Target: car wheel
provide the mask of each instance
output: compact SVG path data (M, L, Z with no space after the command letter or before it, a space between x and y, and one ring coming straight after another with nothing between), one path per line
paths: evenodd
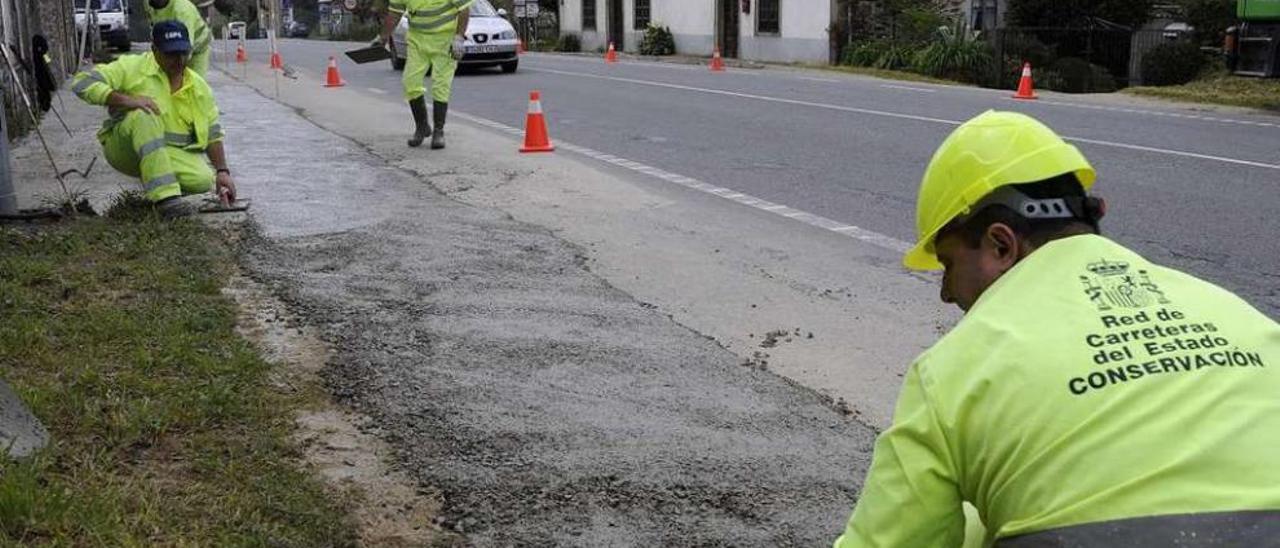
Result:
M503 73L514 73L518 68L518 60L512 61L501 64L501 69Z

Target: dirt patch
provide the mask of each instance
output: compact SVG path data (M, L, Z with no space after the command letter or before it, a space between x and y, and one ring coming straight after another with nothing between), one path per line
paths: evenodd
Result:
M223 292L235 300L240 309L236 330L259 348L265 359L279 366L272 381L278 389L294 392L315 392L318 396L310 399L311 405L298 413L296 438L303 450L303 459L349 500L350 510L358 522L361 544L367 546L435 546L455 544L458 536L437 526L442 500L439 493L422 489L407 475L393 466L394 451L377 437L368 418L345 410L334 404L324 395L320 374L330 359L330 349L289 314L284 304L274 297L264 285L238 273L229 280Z

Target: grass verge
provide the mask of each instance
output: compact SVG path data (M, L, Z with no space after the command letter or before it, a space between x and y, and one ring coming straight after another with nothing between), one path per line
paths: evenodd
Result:
M1181 101L1246 107L1280 111L1280 79L1267 79L1220 75L1178 86L1156 87L1134 87L1125 89L1124 93Z
M801 67L818 70L868 76L882 79L965 87L973 87L972 85L956 81L937 78L911 72L845 65L807 64L800 64Z
M290 442L294 413L308 397L273 390L267 380L271 367L234 330L236 306L219 291L235 260L226 241L196 221L161 223L147 205L134 197L123 199L106 218L86 218L36 231L0 228L0 372L48 427L53 443L30 460L13 461L0 457L0 544L106 545L110 546L183 545L328 546L355 544L355 526L345 514L343 501L300 465L300 450Z

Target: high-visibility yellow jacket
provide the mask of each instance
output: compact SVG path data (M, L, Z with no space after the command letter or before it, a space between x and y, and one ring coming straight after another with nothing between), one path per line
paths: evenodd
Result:
M409 32L437 35L453 35L457 29L457 15L464 9L469 9L473 0L391 0L388 10L396 14L407 14L409 21Z
M1051 242L1027 257L993 284L949 334L918 358L906 375L892 427L881 435L857 506L837 547L959 547L964 533L963 500L976 506L996 546L1170 546L1213 535L1230 545L1271 546L1280 536L1280 326L1235 295L1186 274L1156 265L1102 236L1084 235Z
M211 144L222 140L224 135L219 119L220 115L211 89L205 80L191 69L186 69L182 87L171 95L169 80L151 52L123 56L111 63L97 66L90 71L77 74L73 79L72 91L88 103L102 106L113 91L128 95L150 97L158 106L165 124L167 144L196 152L203 151ZM110 131L113 126L125 113L113 112L100 131L100 135Z
M212 42L212 34L206 22L194 4L189 0L170 0L166 8L158 9L153 8L148 0L142 0L149 23L153 25L157 22L169 20L178 20L186 26L191 40L193 55L207 51L210 47Z

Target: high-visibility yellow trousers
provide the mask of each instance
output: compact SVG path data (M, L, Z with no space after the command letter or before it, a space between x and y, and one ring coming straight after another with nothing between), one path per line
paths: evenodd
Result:
M98 133L104 155L111 166L121 173L140 178L148 199L155 202L174 196L207 192L211 189L216 176L204 155L167 144L164 123L159 117L140 110L132 110L123 119Z
M448 32L440 33L427 33L410 31L408 34L407 59L402 81L406 100L411 101L424 95L426 91L424 80L429 68L431 72L431 93L433 101L446 103L450 100L452 84L457 67L457 62L450 53L453 34Z

